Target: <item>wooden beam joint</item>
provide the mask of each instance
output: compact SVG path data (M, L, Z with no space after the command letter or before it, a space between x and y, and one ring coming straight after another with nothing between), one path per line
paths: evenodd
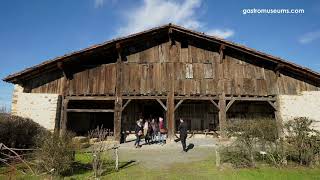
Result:
M212 104L219 110L220 110L220 108L218 104L212 99L209 99Z
M176 111L178 107L182 104L184 100L181 99L175 106L174 111Z
M277 107L276 102L268 101L267 102L275 109L273 110L277 110Z
M163 107L166 112L167 110L167 108L161 100L157 98L156 101Z
M122 112L131 101L131 99L128 99L124 105L122 106L121 110Z
M226 107L226 113L235 101L236 99L234 99L234 98L230 100Z

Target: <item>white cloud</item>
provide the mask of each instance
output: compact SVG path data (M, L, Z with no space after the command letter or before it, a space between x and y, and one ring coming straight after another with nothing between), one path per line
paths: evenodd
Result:
M188 28L200 31L206 29L205 25L206 23L199 20L202 2L201 0L166 0L143 0L142 4L137 7L130 10L126 10L124 18L126 23L123 27L119 28L118 35L126 35L138 32L161 25L171 23L177 24L182 26ZM225 33L224 37L228 36L229 37L235 33L231 30L226 31L217 29L220 33L220 31Z
M231 37L235 34L234 30L230 29L212 29L205 32L209 35L216 36L220 38L227 38Z
M94 0L94 7L96 8L100 8L104 6L106 4L113 4L117 3L117 0Z
M125 35L145 30L156 26L161 25L168 23L172 23L179 24L185 27L190 28L196 29L201 27L203 25L197 19L196 13L196 9L201 6L201 0L191 0L179 1L157 0L144 0L141 6L137 7L126 13L125 17L127 24L119 29L118 33L121 35Z
M307 44L318 39L320 39L320 30L317 31L309 32L303 35L299 38L299 42L302 44Z
M104 0L94 0L94 6L95 8L99 8L103 6L104 2Z

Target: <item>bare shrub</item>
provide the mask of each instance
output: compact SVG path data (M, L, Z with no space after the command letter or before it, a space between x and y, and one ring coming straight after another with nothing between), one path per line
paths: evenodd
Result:
M237 167L254 167L257 161L265 161L268 163L279 167L287 164L287 160L300 165L310 165L319 164L320 144L320 132L311 128L312 120L304 117L299 117L285 123L284 128L278 126L274 120L262 119L239 120L228 123L227 130L229 136L235 137L235 141L230 145L222 149L222 161L231 163ZM281 138L277 135L279 130L286 133L286 138Z
M74 146L72 142L72 133L67 133L62 136L58 133L51 133L46 135L39 138L38 140L39 148L36 152L35 157L39 171L42 172L48 173L55 176L58 175L64 175L72 170L72 165L74 158Z
M222 150L222 161L233 163L237 167L256 167L256 159L259 153L260 152L264 152L277 140L278 136L276 123L274 119L261 118L263 119L241 119L237 120L229 121L227 125L227 135L230 137L236 137L235 141L230 145Z
M107 160L107 156L105 152L108 148L108 144L106 142L108 131L107 129L103 129L103 126L99 127L97 127L97 128L89 132L89 138L96 138L95 143L91 146L92 164L92 166L95 179L96 178L100 177L105 170L104 165L106 164Z
M36 137L40 134L48 133L48 131L37 123L27 118L23 118L18 116L14 116L6 113L0 113L0 142L12 148L31 148L35 146L36 144Z
M288 148L288 152L290 160L295 161L296 161L301 165L313 165L311 164L316 163L318 155L319 157L320 143L320 132L311 128L311 125L313 121L305 117L297 117L292 120L288 121L285 125L285 129L287 134Z

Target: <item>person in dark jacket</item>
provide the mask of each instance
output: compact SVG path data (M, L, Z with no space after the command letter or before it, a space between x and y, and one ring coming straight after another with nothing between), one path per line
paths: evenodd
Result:
M140 143L141 137L143 133L143 128L140 121L137 121L136 124L135 131L136 139L135 144L134 144L136 148L139 148L140 147Z
M180 124L178 128L178 129L180 133L180 138L184 153L185 152L187 152L186 144L187 132L187 124L182 120L184 119L180 118Z

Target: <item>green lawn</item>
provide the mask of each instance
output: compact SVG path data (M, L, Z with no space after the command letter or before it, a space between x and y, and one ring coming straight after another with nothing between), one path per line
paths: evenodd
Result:
M158 170L143 168L141 164L126 162L120 162L120 167L123 167L117 172L115 172L110 169L103 175L102 179L149 179L200 179L235 179L239 180L243 179L247 180L254 179L291 179L303 180L308 179L320 179L320 168L306 168L302 167L296 168L281 168L283 169L268 167L262 167L254 169L228 169L220 170L216 168L214 158L203 161L190 163L186 164L174 164L164 169ZM92 172L89 164L91 160L89 156L84 154L77 154L76 157L78 167L74 171L72 176L63 177L66 179L90 179L92 176ZM17 173L17 179L44 179L44 176L39 177L20 175L22 174ZM0 179L7 179L8 177L0 174ZM0 168L0 172L4 172L5 168Z

